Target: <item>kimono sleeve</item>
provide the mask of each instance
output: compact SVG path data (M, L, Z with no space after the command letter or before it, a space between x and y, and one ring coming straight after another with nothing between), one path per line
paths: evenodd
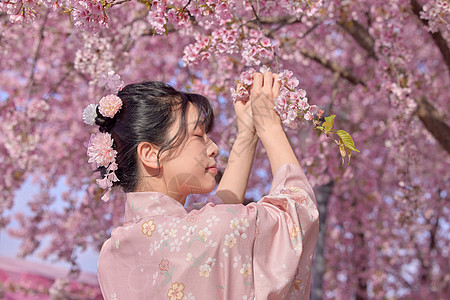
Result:
M211 203L215 205L220 204L224 204L223 200L218 196L216 194L212 194L207 197L205 201L195 202L191 200L188 200L190 201L186 203L185 208L187 212L189 212L194 209L198 210L205 206L206 204Z
M312 260L318 238L319 222L319 217L314 193L303 172L299 166L287 164L279 168L275 174L269 194L256 203L257 213L256 223L257 229L253 252L253 262L256 299L272 299L285 298L289 295L288 299L309 299Z

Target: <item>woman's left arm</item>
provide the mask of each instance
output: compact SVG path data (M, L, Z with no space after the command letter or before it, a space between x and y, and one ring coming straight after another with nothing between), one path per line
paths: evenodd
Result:
M258 141L258 137L253 122L251 106L250 100L246 102L238 101L234 102L234 108L236 113L238 132L236 139L230 152L226 168L216 191L216 195L220 197L225 204L238 204L243 203L246 190L251 170Z

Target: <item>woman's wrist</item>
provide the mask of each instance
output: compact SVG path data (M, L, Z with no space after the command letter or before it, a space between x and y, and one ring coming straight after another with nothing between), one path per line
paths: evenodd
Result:
M284 131L282 125L281 121L277 120L263 122L262 124L257 124L255 127L257 134L261 137L266 135L270 135L273 132L279 132Z
M251 129L246 128L242 129L237 128L239 129L238 130L237 135L241 137L246 137L244 138L252 139L256 137L257 137L257 132L255 128Z
M285 133L281 125L282 124L278 124L271 126L267 126L260 128L257 129L257 134L259 138L263 143L264 145L268 143L275 142L285 135Z

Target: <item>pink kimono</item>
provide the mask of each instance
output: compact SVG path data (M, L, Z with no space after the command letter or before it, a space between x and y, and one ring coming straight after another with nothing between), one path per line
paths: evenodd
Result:
M318 212L313 191L301 169L295 165L285 164L276 171L269 194L256 203L246 205L226 205L215 195L209 197L208 202L201 208L188 211L178 202L166 195L154 192L128 193L124 220L124 225L113 230L111 237L104 244L100 253L98 268L99 281L104 298L108 300L165 299L175 300L250 299L309 299L311 278L311 265L319 231Z

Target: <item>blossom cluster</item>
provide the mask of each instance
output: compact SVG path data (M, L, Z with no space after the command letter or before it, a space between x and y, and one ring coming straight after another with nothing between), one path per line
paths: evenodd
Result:
M434 3L430 2L426 3L423 7L423 11L420 12L420 18L423 19L428 20L428 30L433 33L437 32L440 28L444 38L450 43L450 36L449 31L450 27L449 23L450 9L450 5L448 0L435 0Z
M282 123L286 126L293 129L297 128L302 120L310 121L314 120L314 116L318 111L318 107L315 105L309 105L305 90L298 88L299 80L294 76L292 71L284 70L277 75L281 85L279 95L274 99L275 104L274 109L280 116ZM237 90L231 88L232 97L233 101L248 101L250 94L250 87L253 82L253 75L256 71L252 68L240 74L238 81L238 86ZM264 67L261 70L262 74L269 69ZM324 112L320 111L320 115Z
M12 0L5 0L0 2L0 12L5 12L9 17L9 21L12 23L31 22L35 20L36 16L36 8L39 2L35 0L34 1ZM49 4L50 0L42 1L44 5L45 4Z
M153 1L151 9L148 14L147 19L150 24L153 28L157 34L162 34L166 32L165 26L167 22L167 18L165 10L166 10L166 6L164 2L161 2Z
M113 61L114 57L112 54L113 50L110 39L101 37L94 37L90 34L86 32L82 34L83 42L83 46L76 50L74 62L74 69L88 76L94 80L90 84L95 84L98 77L99 82L106 79L104 77L114 76L114 74L110 75L106 74L113 68Z
M108 4L109 0L75 0L70 1L72 9L70 14L74 22L74 25L79 27L82 30L94 32L99 32L101 29L108 28L109 19L104 9L104 4Z
M252 29L248 30L246 29L242 31L238 28L237 24L232 24L229 29L224 28L220 28L213 31L210 36L196 35L196 39L194 43L187 45L184 50L183 62L187 65L195 65L216 55L223 56L238 53L242 56L242 63L246 65L260 65L262 59L272 60L274 57L274 47L272 41L263 34L261 30ZM249 37L239 42L242 33Z
M238 31L235 25L231 25L231 29L220 28L213 31L210 36L196 35L196 40L194 43L190 44L185 47L184 52L183 60L186 65L190 64L194 65L206 59L210 58L212 54L216 54L221 55L226 54L230 55L237 52L239 50L236 45L236 41L238 38Z
M103 29L108 27L109 18L105 11L105 7L114 1L112 0L69 0L64 2L66 11L70 12L71 17L74 25L85 31L98 32ZM28 22L34 21L36 17L36 12L41 5L54 10L61 8L61 1L53 0L6 0L0 2L0 12L5 12L9 17L9 21L13 23Z
M268 59L269 61L273 59L274 55L274 49L271 40L264 35L261 30L250 29L248 34L249 38L243 41L243 45L242 58L245 65L258 65L261 63L261 59L264 58Z
M206 29L209 29L225 23L231 19L230 7L234 7L234 0L223 1L219 0L214 0L190 1L186 4L182 1L172 0L174 1L152 1L150 10L147 17L148 21L157 34L165 34L169 23L176 29L187 29L192 27L191 18L195 19L197 24Z

